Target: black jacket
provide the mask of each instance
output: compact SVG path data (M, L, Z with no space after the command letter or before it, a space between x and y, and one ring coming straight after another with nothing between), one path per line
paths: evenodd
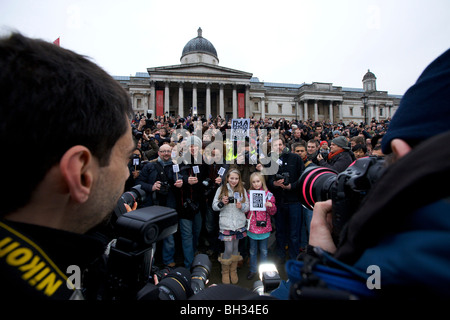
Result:
M344 151L336 155L329 160L323 160L319 161L319 165L322 166L332 169L338 172L339 173L344 171L349 165L353 163L356 159L351 151Z
M267 181L267 185L269 189L275 196L277 200L277 203L283 202L286 203L293 203L300 202L300 193L297 189L300 187L299 183L299 179L304 170L304 163L300 156L294 153L285 150L279 157L281 165L279 165L278 174L287 173L289 174L289 182L291 185L291 190L284 190L280 187L274 186L273 182L277 180L276 175L272 175L268 177Z

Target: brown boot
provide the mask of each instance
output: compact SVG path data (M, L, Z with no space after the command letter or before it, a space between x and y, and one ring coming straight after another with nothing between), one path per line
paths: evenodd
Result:
M230 267L232 263L232 259L222 259L222 253L218 259L218 260L221 264L222 270L221 269L222 277L222 283L225 284L230 284Z
M231 258L232 261L230 269L230 273L231 283L233 284L237 284L239 279L238 278L237 270L238 262L243 260L243 257L240 255L232 255Z

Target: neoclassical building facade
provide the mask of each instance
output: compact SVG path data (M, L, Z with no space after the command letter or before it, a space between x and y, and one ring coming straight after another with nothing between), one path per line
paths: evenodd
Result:
M180 64L148 68L146 72L138 72L133 76L113 76L129 92L132 99L133 110L144 113L150 110L156 116L167 114L184 117L190 114L209 117L221 116L227 118L247 118L252 116L257 119L262 118L311 119L315 121L348 122L352 121L359 122L372 119L383 120L392 116L398 107L401 96L389 94L385 91L376 91L376 76L369 70L362 78L362 88L351 88L336 86L331 83L318 82L297 84L262 82L251 73L220 66L217 52L212 43L203 37L201 28L199 28L197 37L193 38L184 46L180 60Z

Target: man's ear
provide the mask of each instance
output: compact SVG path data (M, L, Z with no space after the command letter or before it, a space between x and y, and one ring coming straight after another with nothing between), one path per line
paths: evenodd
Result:
M84 203L89 197L93 183L93 157L89 149L83 146L78 145L67 150L60 160L60 169L64 182L65 182L71 197L76 203Z
M393 139L391 142L391 148L397 159L399 159L401 158L411 151L412 148L410 147L408 143L401 139Z

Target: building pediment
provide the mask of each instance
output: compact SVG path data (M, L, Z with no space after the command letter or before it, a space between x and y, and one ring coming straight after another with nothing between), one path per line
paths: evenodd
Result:
M191 64L181 64L177 65L148 68L147 70L151 78L158 78L162 76L180 77L188 76L211 77L212 79L217 78L245 79L249 81L253 74L246 72L242 71L219 66L205 63L193 63Z

